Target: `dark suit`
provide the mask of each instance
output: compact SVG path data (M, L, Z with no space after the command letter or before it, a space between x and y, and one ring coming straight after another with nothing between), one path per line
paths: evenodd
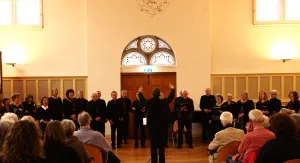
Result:
M208 113L204 112L204 109L211 109L215 106L216 102L215 97L214 95L208 95L210 96L204 95L200 97L200 107L202 114L202 123L203 127L202 134L202 139L203 141L207 141L207 135L209 139L213 139L214 135L212 135L211 125L212 124L208 122L212 119L212 113Z
M122 125L122 136L124 141L127 142L128 134L129 117L129 113L131 109L131 100L128 98L120 98L118 99L121 105L121 110L122 110L124 115L124 119Z
M132 105L132 107L134 107L137 109L131 112L134 112L134 134L135 144L138 145L138 132L140 126L141 133L140 138L141 136L141 144L142 146L145 145L145 126L143 124L143 118L147 117L146 116L146 111L145 102L143 101L135 100ZM145 109L145 112L140 111L143 109Z
M175 91L176 90L172 89L170 94L167 99L162 99L156 98L154 97L146 101L146 106L148 110L147 125L147 126L149 130L150 137L151 151L151 162L153 163L157 163L158 160L157 155L157 149L159 149L159 162L161 163L165 163L165 145L167 137L168 127L168 117L169 103L171 102L175 95ZM143 100L145 99L142 94L143 93L138 93L139 99Z
M87 103L87 107L86 109L88 112L92 117L91 123L91 127L92 129L97 131L101 133L102 133L103 136L105 136L105 124L107 120L106 121L107 115L107 113L106 104L104 100L101 99L96 101L92 100ZM100 117L100 121L96 121L96 117Z
M122 121L119 119L124 118L123 110L122 112L121 107L121 105L119 100L113 101L115 100L112 100L108 102L107 106L108 116L108 120L110 120L112 121L111 128L111 133L112 145L114 148L115 144L115 135L117 129L117 146L120 146L122 139Z

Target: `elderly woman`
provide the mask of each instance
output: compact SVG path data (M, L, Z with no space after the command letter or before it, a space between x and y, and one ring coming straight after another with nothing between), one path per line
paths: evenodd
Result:
M220 131L216 133L215 137L211 143L209 144L208 149L211 151L215 151L219 152L221 148L228 144L229 143L235 141L241 141L241 140L244 135L245 134L243 130L234 128L232 124L233 120L233 115L229 112L226 111L222 113L220 117L221 122L224 127L223 130Z
M300 138L300 115L298 114L291 114L290 116L294 123L296 128L297 137Z
M264 115L264 120L263 124L265 129L269 129L270 125L269 121L269 117L268 117Z
M61 123L64 129L66 138L66 145L75 149L81 160L81 162L88 162L90 161L90 157L89 154L86 149L84 145L77 137L73 135L75 131L75 125L73 121L72 120L64 119Z
M9 121L5 120L6 121L0 121L0 149L2 149L2 146L4 142L5 138L7 134L10 130L14 123L13 121Z
M17 122L18 120L18 116L14 113L5 113L1 118L0 122L1 121L8 121Z
M283 107L280 111L280 113L286 114L289 115L293 114L292 110L284 108Z

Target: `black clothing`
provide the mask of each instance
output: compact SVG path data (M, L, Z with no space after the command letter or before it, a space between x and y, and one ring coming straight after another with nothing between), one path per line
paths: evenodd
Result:
M269 112L269 114L264 114L267 116L268 116L272 115L273 112L274 111L269 108L270 101L268 100L266 101L263 102L263 103L259 101L256 103L256 109L258 109L262 111L264 111L268 110Z
M186 126L187 132L186 137L187 135L187 141L190 146L192 145L192 121L194 109L194 104L192 99L188 98L184 99L183 97L178 97L180 98L177 98L175 105L176 110L178 119L178 145L181 146L183 142L183 132L184 126ZM180 109L184 107L184 111Z
M218 111L224 111L223 107L221 106L223 105L219 106L215 105L213 109L212 110L212 119L211 123L212 131L212 135L214 135L221 130L222 130L223 127L220 119L221 113Z
M37 158L36 160L33 160L29 163L49 163L46 158ZM2 156L0 156L1 158L0 159L0 163L8 163L6 159ZM24 162L20 161L19 163L28 163L24 161L22 161Z
M148 112L147 122L147 126L149 130L151 149L151 162L153 163L157 163L158 160L157 155L157 149L159 149L159 162L161 163L165 163L165 148L167 136L168 128L168 116L169 104L173 99L175 95L175 91L176 90L172 89L170 94L167 99L161 99L153 97L153 98L146 100L146 105ZM145 100L145 99L141 92L137 95L141 101Z
M64 145L65 146L52 144L51 146L45 147L45 149L46 157L49 163L64 163L68 162L73 163L81 163L80 157L79 156L76 151L76 150L71 147Z
M106 121L107 115L107 113L106 104L104 100L101 99L96 101L92 100L87 103L87 105L86 109L91 116L92 118L91 123L91 127L92 129L101 133L102 133L103 136L105 136L105 124L107 120ZM96 117L100 117L100 121L95 121Z
M118 100L120 101L121 107L123 111L124 115L124 119L122 123L122 136L124 141L127 142L128 134L129 117L129 113L131 109L131 100L128 98L119 98Z
M280 100L276 98L272 98L271 100L270 98L269 109L272 110L274 112L278 112L282 109L282 105L281 100Z
M141 140L141 144L142 146L145 145L145 126L143 124L143 118L147 117L146 116L146 111L145 102L143 101L135 100L131 106L136 108L136 110L132 110L133 113L134 111L134 134L135 144L138 145L138 131L140 126L140 130L141 136L140 134ZM145 112L140 111L143 109L145 109Z
M220 106L223 108L223 111L227 111L233 114L235 112L236 108L236 106L237 106L235 101L231 101L230 103L227 101L225 102Z
M201 113L202 129L202 139L203 141L207 141L207 137L209 139L213 139L214 135L212 133L211 127L212 129L211 123L208 122L212 119L212 113L207 113L203 110L206 109L211 109L215 106L216 102L215 97L214 95L208 95L210 96L204 95L200 97L200 109L202 110Z
M112 121L111 128L111 132L112 146L115 146L115 133L117 129L117 143L118 147L121 143L122 139L122 124L123 122L119 119L124 118L124 113L121 107L120 100L112 100L108 102L107 106L108 116L108 120L110 120Z
M77 109L79 113L83 111L88 111L86 109L88 101L89 100L87 100L84 98L77 98L76 101L76 109Z
M26 116L27 115L31 116L36 119L37 118L36 111L36 106L35 102L31 102L30 105L27 101L23 101L25 102L22 102L22 106L23 106L26 112Z
M77 105L76 102L76 100L74 99L71 101L69 101L69 100L65 98L64 100L63 98L63 105L64 117L65 119L69 119L73 120L73 122L74 122L76 126L76 130L78 130L80 126L79 125L78 121L76 120L75 121L72 119L71 119L71 115L75 114L76 115L76 119L78 118L79 111L76 105Z
M26 110L24 108L21 104L18 106L17 106L13 104L12 103L9 107L9 112L11 112L15 113L18 117L20 119L27 114Z
M49 107L53 109L53 120L56 120L61 121L63 118L63 106L61 98L59 97L56 99L52 97L50 97L49 100Z
M52 112L50 108L49 110L49 106L46 110L41 106L37 108L37 119L35 119L40 121L41 120L50 121L52 118ZM46 127L48 125L42 122L40 122L40 127L43 134L45 131L45 129Z
M240 99L237 103L237 109L235 113L233 115L236 120L237 118L237 123L238 123L236 127L240 129L246 130L245 129L246 124L249 120L249 116L248 115L251 110L255 108L254 106L254 102L251 100L247 100L246 102L242 103ZM241 113L244 113L244 116L243 116L239 118L238 119L238 115Z
M1 109L0 114L0 118L2 116L7 112L9 112L9 105L8 107L4 106L2 106Z
M293 100L295 101L291 101L284 107L290 109L290 110L294 110L296 114L297 113L299 112L300 105L300 101L298 100Z
M256 159L255 163L268 163L266 162L275 163L282 163L289 160L296 159L300 159L300 154L298 151L300 147L300 139L298 138L294 138L284 139L276 138L268 141L261 147Z

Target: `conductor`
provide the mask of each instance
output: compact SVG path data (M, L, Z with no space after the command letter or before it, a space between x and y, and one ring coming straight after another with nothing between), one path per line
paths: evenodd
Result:
M174 85L170 84L169 85L171 91L167 99L163 98L164 99L160 99L160 89L155 87L152 91L153 98L146 100L146 105L148 112L147 122L147 126L149 131L150 142L151 146L151 162L153 163L157 163L158 159L157 154L157 149L159 149L159 162L161 163L165 163L165 143L167 138L168 126L168 114L169 104L173 99L175 95ZM142 93L143 89L142 85L139 89L139 91L138 96L140 100L145 100L145 99Z

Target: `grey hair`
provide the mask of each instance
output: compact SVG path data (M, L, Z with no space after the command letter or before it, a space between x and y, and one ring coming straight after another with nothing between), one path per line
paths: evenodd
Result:
M26 120L30 121L34 123L36 123L34 118L31 116L26 115L28 116L24 116L20 119L22 120Z
M227 111L226 111L222 113L220 117L221 122L223 126L227 126L232 124L233 120L233 116L232 113L231 113Z
M232 97L234 96L230 93L229 93L226 95Z
M18 121L18 116L14 113L5 113L1 118L0 122L1 121L12 121L13 123Z
M280 111L280 113L287 114L287 115L291 115L292 113L292 111L291 110L286 108L282 108Z
M66 119L65 119L61 121L61 123L64 129L66 137L68 137L72 136L75 131L75 124L72 120Z
M13 121L4 120L2 121L1 119L0 124L0 144L2 145L4 142L6 136L9 132L12 127L14 123Z
M250 111L248 115L250 120L254 121L255 122L262 122L263 123L264 122L264 118L263 114L260 110L256 109L254 109Z
M296 127L297 132L299 132L300 130L300 115L295 113L293 114L290 115L290 116L294 123Z
M127 92L127 90L122 90L121 93L125 92L126 94Z
M269 118L270 117L268 117L264 115L263 114L264 120L263 125L264 123L264 128L269 128L270 127Z
M279 94L277 90L271 90L270 93L275 93L277 96Z
M81 126L85 126L89 124L90 124L91 118L91 116L86 112L85 111L81 112L78 116L78 121L80 125Z

